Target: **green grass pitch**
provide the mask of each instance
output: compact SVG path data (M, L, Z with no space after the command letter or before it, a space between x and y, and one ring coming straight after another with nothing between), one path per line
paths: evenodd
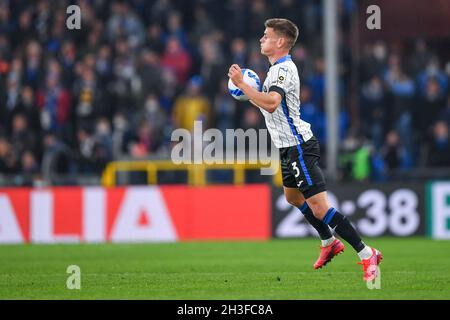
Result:
M450 299L450 241L435 241L423 238L375 238L367 240L368 244L380 248L384 257L381 267L381 289L369 290L362 278L362 267L356 264L357 256L347 243L345 253L338 256L322 270L313 270L312 265L318 256L320 243L317 239L272 240L265 242L194 242L147 244L97 244L39 245L0 245L0 299L214 299L439 299ZM66 289L66 281L69 276L66 272L68 265L78 265L81 270L81 290L70 290Z

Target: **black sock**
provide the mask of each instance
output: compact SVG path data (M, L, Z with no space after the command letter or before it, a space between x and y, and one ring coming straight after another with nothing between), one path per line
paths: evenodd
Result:
M359 253L365 246L357 232L353 227L348 219L334 208L330 208L327 212L322 221L333 228L338 235L345 240Z
M330 229L327 224L326 224L322 221L314 216L312 211L309 207L306 202L302 205L304 206L299 207L300 211L301 211L305 218L316 230L319 234L319 236L321 240L325 240L331 238L332 234Z

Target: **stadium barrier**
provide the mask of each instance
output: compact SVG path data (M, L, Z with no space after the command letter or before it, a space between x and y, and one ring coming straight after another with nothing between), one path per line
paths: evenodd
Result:
M403 237L425 235L425 205L424 201L425 185L411 184L387 183L379 184L352 183L348 184L330 185L328 193L330 204L349 218L360 234L366 237L389 236ZM303 237L317 234L315 230L304 220L298 209L291 206L285 201L282 188L272 188L272 236L278 238Z
M427 223L427 234L436 239L450 239L450 181L437 181L435 182L429 182L426 186L426 201Z
M76 242L136 242L202 240L262 240L270 238L270 188L266 185L250 185L246 186L214 186L208 187L166 186L101 188L101 187L40 188L32 189L21 188L13 189L0 189L0 243L53 243Z
M0 243L54 243L77 242L143 242L205 240L263 240L271 238L299 238L317 235L304 220L298 209L289 205L284 198L282 188L265 184L254 184L238 186L229 185L197 187L183 186L104 187L13 188L0 189ZM436 239L450 239L450 182L430 182L426 184L363 184L355 183L329 186L329 202L349 218L360 233L365 237L388 236L403 237L427 235Z
M154 185L158 184L158 172L165 171L171 172L176 171L186 171L188 174L188 184L192 186L204 186L208 184L206 177L207 171L224 170L229 170L233 171L233 184L237 185L241 185L245 184L245 172L249 170L259 170L264 166L260 163L243 163L245 164L225 163L221 164L217 163L207 164L175 164L171 161L166 161L162 160L158 161L153 160L151 161L116 161L108 163L102 175L101 181L104 187L111 187L117 185L116 181L116 177L119 172L141 171L147 173L147 184ZM272 177L273 184L277 186L282 186L281 170L278 170L278 173Z

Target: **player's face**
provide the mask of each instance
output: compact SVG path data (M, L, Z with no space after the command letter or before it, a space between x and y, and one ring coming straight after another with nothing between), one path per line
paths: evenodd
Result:
M261 48L261 53L264 55L268 56L272 55L277 47L277 43L279 38L276 34L272 28L266 28L264 32L264 34L260 40Z

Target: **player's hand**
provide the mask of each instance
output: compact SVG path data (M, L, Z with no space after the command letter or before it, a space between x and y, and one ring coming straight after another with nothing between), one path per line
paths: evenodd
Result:
M243 82L243 76L241 68L237 64L233 64L229 69L228 75L229 77L236 86L239 87Z

